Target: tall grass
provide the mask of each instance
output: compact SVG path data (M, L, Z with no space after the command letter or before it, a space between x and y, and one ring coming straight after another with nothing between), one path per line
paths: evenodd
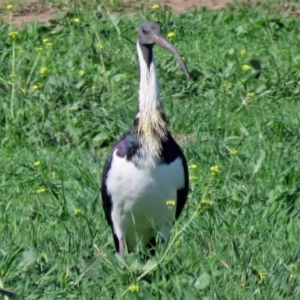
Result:
M0 276L0 289L8 298L15 293L25 299L250 299L299 299L299 283L299 192L300 175L299 171L300 125L299 93L300 89L299 22L296 17L262 7L250 10L241 6L235 10L211 11L204 9L177 15L163 9L145 9L141 15L113 13L105 6L93 7L77 5L47 26L30 23L20 30L1 22L0 65ZM165 34L175 32L171 40L183 56L194 78L188 83L172 56L159 49L155 49L164 106L171 130L180 140L190 166L191 188L188 204L173 231L168 245L158 245L158 255L145 262L135 252L124 259L125 269L120 268L120 259L114 252L113 241L102 211L99 187L103 163L113 144L132 123L137 109L138 73L135 45L138 24L145 19L158 22ZM214 175L210 169L217 165L220 172Z

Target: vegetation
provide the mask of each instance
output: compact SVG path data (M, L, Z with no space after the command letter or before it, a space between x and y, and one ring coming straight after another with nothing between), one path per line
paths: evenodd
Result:
M83 5L74 5L67 13L63 12L48 26L31 23L19 30L1 22L0 65L0 286L5 298L17 295L26 299L298 299L300 295L299 275L300 235L299 201L300 193L300 123L300 59L299 18L265 5L250 9L244 6L218 11L204 9L177 15L161 8L145 9L142 14L113 13L108 6ZM158 22L182 55L191 71L194 80L187 81L173 58L163 50L155 49L164 106L171 130L180 140L190 166L191 190L188 203L167 245L158 245L158 255L145 261L136 252L127 256L121 269L120 258L114 252L113 241L102 211L99 186L103 164L113 144L132 124L137 107L138 73L135 45L138 24L145 19Z

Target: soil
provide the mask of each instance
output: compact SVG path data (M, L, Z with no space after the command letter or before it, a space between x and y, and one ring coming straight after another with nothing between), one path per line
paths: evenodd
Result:
M162 1L158 1L161 5L170 7L174 12L179 13L184 12L191 9L196 9L200 7L206 7L210 9L220 9L225 7L228 3L233 2L229 0L160 0Z
M9 13L5 13L3 19L7 22L14 26L21 27L28 22L37 21L44 24L49 22L49 20L54 19L56 14L57 10L51 3L39 3L35 1L29 1L25 4L22 5L18 5L17 4L12 17ZM9 4L9 0L0 0L1 7Z
M37 21L41 23L48 23L51 19L55 18L55 14L57 13L57 9L49 2L43 3L39 3L36 1L25 1L26 4L22 5L18 5L16 11L15 9L14 14L11 19L8 13L4 15L4 20L9 23L18 27L22 27L25 23L33 21ZM191 9L196 9L202 7L206 7L210 9L220 9L225 7L229 3L233 0L157 0L156 4L157 3L162 7L168 7L172 9L175 13L181 13L187 11ZM10 3L9 0L0 0L0 8ZM123 0L126 4L126 7L130 6L131 1ZM155 0L151 2L155 5Z

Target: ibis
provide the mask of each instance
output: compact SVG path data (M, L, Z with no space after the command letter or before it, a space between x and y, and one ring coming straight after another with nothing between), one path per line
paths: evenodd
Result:
M158 45L167 50L177 59L187 78L191 77L187 68L176 48L161 34L159 25L151 22L143 22L138 29L137 50L140 68L140 79L138 103L138 110L132 127L114 146L104 165L101 188L102 203L106 219L111 228L116 250L121 256L125 256L128 251L133 251L138 245L155 250L157 240L166 241L170 235L173 224L180 215L187 200L189 185L187 162L183 153L168 129L166 119L162 108L156 66L153 54L153 46Z

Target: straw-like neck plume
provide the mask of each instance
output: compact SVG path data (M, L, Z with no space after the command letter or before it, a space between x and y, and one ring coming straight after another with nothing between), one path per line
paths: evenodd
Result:
M141 143L147 153L153 156L159 156L161 148L161 141L165 138L167 131L167 127L162 110L161 103L158 78L157 77L157 72L152 50L152 46L144 46L137 42L137 50L139 59L140 71L139 105L139 111L136 118L138 119L138 136Z

